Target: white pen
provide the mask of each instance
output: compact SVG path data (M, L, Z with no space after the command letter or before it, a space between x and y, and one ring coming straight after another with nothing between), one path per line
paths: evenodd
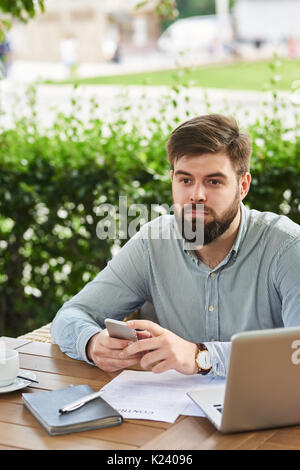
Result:
M63 414L66 413L70 412L79 408L83 406L87 403L99 397L103 392L102 390L97 391L99 392L95 392L85 396L66 405L60 409L59 408L59 413Z

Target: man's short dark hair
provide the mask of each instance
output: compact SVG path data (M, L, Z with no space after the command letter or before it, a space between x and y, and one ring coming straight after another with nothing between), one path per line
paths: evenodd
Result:
M213 154L223 152L228 155L237 174L240 175L250 170L250 159L252 148L250 137L246 132L240 132L239 128L236 122L233 118L217 114L210 114L196 117L185 122L178 126L172 133L167 143L167 149L168 157L173 169L174 163L183 156L198 156L208 153Z

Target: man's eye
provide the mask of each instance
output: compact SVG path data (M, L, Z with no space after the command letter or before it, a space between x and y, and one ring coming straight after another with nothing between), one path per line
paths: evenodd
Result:
M184 178L181 180L184 184L188 184L191 180L188 178Z
M212 180L209 180L209 183L213 185L219 185L220 183L220 181L214 179L210 179Z

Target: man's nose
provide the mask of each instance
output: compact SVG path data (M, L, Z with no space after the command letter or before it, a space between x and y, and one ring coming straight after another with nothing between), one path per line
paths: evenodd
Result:
M199 203L206 200L206 195L203 187L204 186L199 184L194 187L190 197L191 202L195 203Z

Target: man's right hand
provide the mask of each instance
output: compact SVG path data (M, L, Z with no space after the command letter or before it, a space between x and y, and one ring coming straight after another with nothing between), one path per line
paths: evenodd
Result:
M89 359L95 363L95 365L104 371L111 372L127 368L135 364L140 362L142 355L141 353L130 356L125 359L119 358L120 351L132 343L131 341L120 339L110 337L106 328L99 333L92 336L87 345L87 355ZM143 339L151 337L150 333L146 331L141 332L137 332L139 339Z

